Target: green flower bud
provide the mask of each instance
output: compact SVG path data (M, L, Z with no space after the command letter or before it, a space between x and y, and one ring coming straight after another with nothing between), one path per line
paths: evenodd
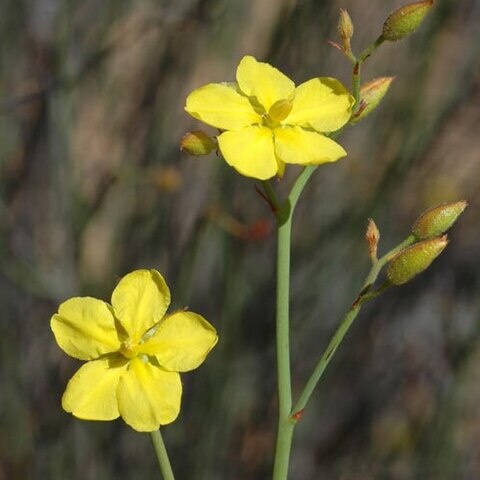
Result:
M433 0L427 0L406 5L392 12L386 20L383 26L383 30L382 34L385 40L392 41L397 41L413 33L418 28L433 5Z
M202 131L193 131L185 134L181 140L180 145L180 149L186 151L188 154L196 156L207 155L213 150L217 148L216 142L208 135Z
M403 285L428 268L431 264L440 254L444 250L448 243L447 236L441 236L414 244L398 253L390 262L386 272L388 280L394 285Z
M416 237L417 239L421 240L441 235L450 229L469 204L463 200L458 202L444 203L431 208L421 214L412 227L412 232Z
M353 125L364 118L377 108L389 89L391 84L396 77L381 77L373 80L361 86L360 93L360 108L351 121Z

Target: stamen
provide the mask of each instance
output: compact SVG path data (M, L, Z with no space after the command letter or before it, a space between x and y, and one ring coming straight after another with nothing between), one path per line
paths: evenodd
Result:
M133 359L137 356L136 345L132 345L129 341L126 341L121 344L120 353L125 357L129 359Z

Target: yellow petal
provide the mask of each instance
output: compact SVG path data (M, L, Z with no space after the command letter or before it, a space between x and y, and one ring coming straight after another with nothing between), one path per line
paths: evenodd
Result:
M61 304L58 313L52 316L50 324L58 345L70 356L83 360L91 360L104 354L116 351L120 348L120 344L115 326L115 321L110 305L100 300L89 297L74 297Z
M351 96L346 88L337 80L332 78L325 77L323 78L315 78L300 85L296 88L292 109L288 117L281 123L315 129L319 132L329 132L337 130L347 123L351 116L354 100Z
M189 114L207 124L223 130L237 130L253 124L261 122L261 118L255 111L247 98L236 91L235 86L227 84L208 84L194 91L187 97L185 109Z
M115 314L126 331L132 344L137 343L146 331L162 319L170 303L170 292L161 274L155 270L137 270L128 274L122 278L112 294L112 303Z
M233 131L225 132L218 137L219 148L227 163L233 167L243 175L263 180L273 177L277 173L278 167L274 152L272 131L269 128L257 126L251 126L239 131Z
M207 355L217 342L218 338L216 331L212 325L201 316L192 312L181 311L168 316L161 323L152 337L138 348L140 352L150 355L155 355L161 366L170 371L183 372L197 368L205 359Z
M62 406L64 410L72 414L78 418L88 420L112 420L119 417L116 392L120 377L127 372L128 361L119 356L110 359L104 358L88 362L81 367L70 380L62 398Z
M236 76L240 88L244 94L251 97L255 97L267 113L272 105L279 100L288 99L293 93L295 89L294 83L286 76L277 69L267 63L259 62L252 56L244 56L238 67Z
M277 174L280 179L283 178L285 171L286 166L284 162L282 161L277 157L278 170Z
M323 163L335 161L342 157L346 156L346 152L338 143L319 133L305 130L299 127L280 127L274 130L275 140L275 149L276 153L281 160L286 163L306 165L317 165Z
M125 422L137 431L147 432L157 430L159 426L173 422L178 416L180 408L182 389L179 373L168 372L150 363L145 363L139 358L134 358L130 363L128 372L120 378L117 394L119 409L121 415Z

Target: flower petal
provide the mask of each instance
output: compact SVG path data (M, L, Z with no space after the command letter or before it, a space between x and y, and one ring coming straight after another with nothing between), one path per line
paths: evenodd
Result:
M134 358L130 363L128 372L120 380L117 391L117 395L120 414L126 423L136 430L147 432L157 430L159 426L173 422L179 414L182 392L182 388L179 374L174 372L168 372L150 363L145 363L139 358Z
M189 114L207 124L223 130L237 130L256 123L261 123L261 118L255 111L247 98L236 91L235 86L227 84L208 84L192 92L187 98L185 109Z
M280 179L283 178L285 171L286 166L284 162L278 158L278 156L277 155L278 172L277 174Z
M290 97L294 92L295 86L292 80L291 80L276 68L267 63L259 62L252 56L244 56L238 67L236 76L240 88L244 94L251 97L255 97L267 113L272 105L279 100L286 99Z
M118 356L111 358L104 358L88 362L81 367L70 380L62 398L62 406L64 410L72 414L78 418L88 420L112 420L119 417L119 412L117 404L116 392L120 377L127 372L128 360Z
M155 355L161 366L170 371L183 372L195 369L204 361L207 355L217 342L218 338L216 331L212 325L200 315L186 311L180 311L168 316L161 323L152 337L139 347L140 352L150 355Z
M76 297L68 300L60 305L58 313L52 316L50 324L58 345L70 356L83 360L91 360L104 354L116 351L120 348L120 343L115 325L115 320L110 305L100 300L89 297Z
M305 130L299 127L281 127L274 130L275 140L275 149L276 153L281 160L286 163L306 165L316 165L328 162L333 162L347 155L346 151L338 143L319 133Z
M347 90L338 80L327 77L321 78L314 78L298 86L295 91L292 110L286 119L282 123L284 124L295 125L308 128L312 128L320 132L329 132L337 130L347 123L351 116L354 100Z
M277 173L278 167L277 161L274 153L272 132L269 128L257 126L252 126L238 131L233 131L225 132L218 137L219 148L227 163L233 167L243 175L263 180L273 177Z
M116 316L127 333L131 342L136 343L140 340L143 334L156 323L162 319L170 303L170 292L161 274L155 270L136 270L123 277L113 292L112 297L112 305Z

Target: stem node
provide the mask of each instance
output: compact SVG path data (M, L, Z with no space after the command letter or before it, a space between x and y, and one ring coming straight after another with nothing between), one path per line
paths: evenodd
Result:
M291 415L291 420L295 423L297 423L302 417L304 412L304 408L302 408L302 409Z

